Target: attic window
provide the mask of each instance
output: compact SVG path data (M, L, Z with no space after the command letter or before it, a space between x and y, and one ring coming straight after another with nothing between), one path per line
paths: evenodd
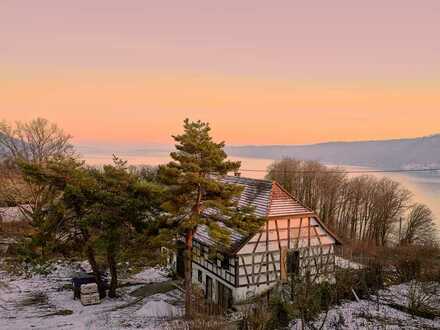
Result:
M224 256L221 262L221 267L224 269L228 270L230 267L230 263L229 258L230 257Z

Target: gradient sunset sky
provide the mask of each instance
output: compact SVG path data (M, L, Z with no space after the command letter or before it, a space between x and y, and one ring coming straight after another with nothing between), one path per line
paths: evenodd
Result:
M76 143L170 143L170 134L180 132L183 119L187 117L211 122L216 138L224 140L229 144L299 144L335 140L354 140L411 137L440 133L440 1L393 0L367 1L256 1L176 1L10 0L0 0L0 118L8 121L27 120L40 116L55 122L74 136Z

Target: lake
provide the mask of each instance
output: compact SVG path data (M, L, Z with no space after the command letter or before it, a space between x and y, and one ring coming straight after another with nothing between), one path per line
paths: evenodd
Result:
M413 202L423 203L430 207L434 214L439 228L440 228L440 172L414 172L410 173L370 173L377 177L388 177L400 183L413 193ZM137 149L135 150L126 150L117 152L118 156L127 161L131 165L157 165L167 163L170 159L168 150L150 149ZM93 165L101 165L110 163L112 160L112 151L106 150L88 149L79 147L80 152L88 164ZM264 170L274 161L271 159L247 158L238 157L230 157L231 160L238 160L242 162L242 169L260 170ZM254 178L264 178L265 172L260 172L246 171L242 170L242 176ZM343 166L348 171L353 170L357 171L362 170L373 170L370 168L347 166Z

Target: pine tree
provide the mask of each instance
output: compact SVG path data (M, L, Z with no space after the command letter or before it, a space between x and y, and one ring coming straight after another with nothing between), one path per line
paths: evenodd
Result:
M18 162L25 179L31 183L36 184L54 192L54 197L49 199L41 208L45 211L39 216L42 220L34 224L38 229L32 238L38 241L45 240L47 245L58 251L71 249L72 251L83 252L87 257L95 276L101 298L105 296L104 288L99 267L96 256L96 221L90 206L95 204L95 192L99 191L99 184L91 174L91 170L84 167L82 162L69 158L48 161L44 164L37 164L24 161Z
M158 170L161 178L169 187L169 200L162 206L172 215L175 228L180 235L184 236L185 246L185 298L186 316L191 318L192 274L192 240L198 225L206 224L210 230L210 234L219 239L228 240L228 232L218 225L214 219L204 216L204 211L208 208L214 209L221 218L229 225L246 230L251 228L255 221L244 221L246 217L238 211L233 198L241 192L240 186L222 183L218 178L225 175L229 172L238 171L241 164L237 161L229 161L224 150L225 142L215 143L210 135L210 124L199 121L193 122L187 119L184 122L184 131L182 135L173 136L176 150L170 154L172 161Z
M104 250L111 276L109 292L109 297L115 297L118 282L117 261L119 253L125 246L128 240L137 232L142 232L149 236L155 234L144 230L155 222L159 213L159 201L162 193L160 186L142 179L138 176L129 172L124 161L114 157L114 165L106 165L101 169L86 167L80 162L73 159L67 159L51 161L44 165L22 162L21 167L26 179L56 191L56 197L44 205L44 221L39 225L47 231L53 239L50 245L59 250L76 241L75 251L85 253L92 268L102 297L105 293L96 256L100 250ZM56 238L63 237L62 241Z
M92 212L95 226L98 230L99 234L99 243L105 248L111 279L109 290L109 297L116 297L117 279L117 259L120 252L128 238L133 235L134 229L142 229L156 220L159 210L157 203L161 196L161 189L153 183L141 179L135 174L129 172L125 162L114 156L113 159L113 165L105 165L102 171L97 170L91 171L98 184L99 189L94 194L94 202L90 208Z

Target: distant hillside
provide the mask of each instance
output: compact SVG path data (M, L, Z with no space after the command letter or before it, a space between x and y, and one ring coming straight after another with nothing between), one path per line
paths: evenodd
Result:
M401 169L419 168L440 167L440 134L412 139L402 139L375 141L345 142L332 142L309 145L279 145L257 146L247 146L227 147L228 155L235 156L258 158L279 159L283 157L292 157L307 160L317 160L325 163L375 167L382 168L403 168Z

